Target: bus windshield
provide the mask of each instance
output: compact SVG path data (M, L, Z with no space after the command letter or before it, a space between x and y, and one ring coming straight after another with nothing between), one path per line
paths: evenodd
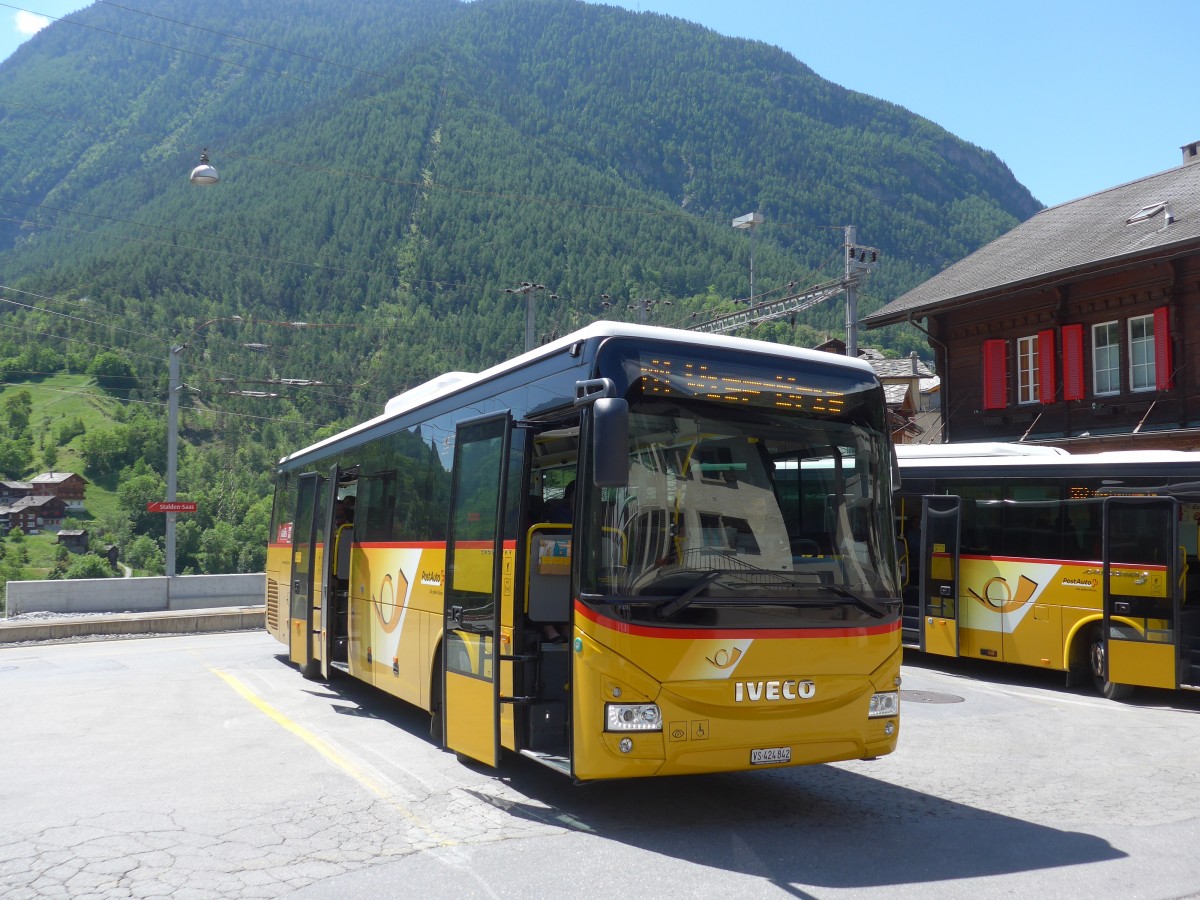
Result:
M898 597L894 549L890 534L890 480L887 438L874 421L856 421L852 410L843 409L836 418L819 419L807 414L700 401L641 398L630 407L629 487L603 489L594 497L598 505L586 519L596 531L583 544L593 549L583 582L583 597L606 603L630 602L672 612L694 605L762 604L840 611L835 618L844 619L846 607L870 617L884 614L878 600Z

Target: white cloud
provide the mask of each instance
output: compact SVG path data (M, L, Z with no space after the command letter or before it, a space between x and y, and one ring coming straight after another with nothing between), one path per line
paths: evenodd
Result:
M47 17L24 11L20 11L15 14L15 23L16 29L21 35L30 36L36 33L50 24L50 20Z

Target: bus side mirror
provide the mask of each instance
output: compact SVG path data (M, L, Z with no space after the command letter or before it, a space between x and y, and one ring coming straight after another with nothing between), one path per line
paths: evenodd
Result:
M592 403L593 479L597 487L624 487L628 486L629 462L629 403L623 398L599 398Z

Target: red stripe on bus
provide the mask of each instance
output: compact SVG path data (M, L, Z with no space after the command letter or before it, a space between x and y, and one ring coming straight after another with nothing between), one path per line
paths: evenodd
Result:
M1102 560L1074 560L1034 557L992 556L969 554L960 555L960 561L969 559L979 561L1048 564L1063 566L1073 566L1102 567ZM1155 571L1166 571L1166 566L1162 564L1146 564L1135 562L1122 562L1112 561L1109 567L1132 567ZM944 554L933 554L939 556Z
M395 542L355 541L353 546L363 549L416 549L445 550L447 545L445 541L415 542ZM493 546L492 542L460 542L459 547L465 549L491 549ZM503 550L516 550L515 540L503 541Z
M651 627L621 621L602 615L576 599L575 604L576 613L596 624L620 633L640 637L693 640L702 639L720 640L743 639L835 638L869 636L891 633L900 629L900 620L886 624L848 628L808 628L790 629L736 628L724 629Z

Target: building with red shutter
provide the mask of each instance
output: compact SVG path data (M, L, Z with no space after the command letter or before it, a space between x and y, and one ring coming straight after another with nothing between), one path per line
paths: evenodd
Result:
M1072 451L1141 448L1200 449L1200 357L1200 298L1200 142L1184 145L1182 166L1044 210L863 320L865 328L908 322L926 333L941 381L943 433L947 441L1021 441L1068 446Z
M26 534L37 534L47 529L54 530L61 526L67 511L66 503L57 497L46 495L31 495L7 504L0 505L0 528L6 536L14 527Z

